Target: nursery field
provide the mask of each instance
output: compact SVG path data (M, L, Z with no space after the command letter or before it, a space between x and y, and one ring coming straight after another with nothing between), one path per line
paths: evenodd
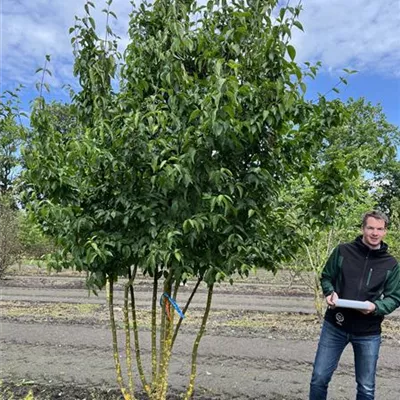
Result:
M47 274L36 268L16 269L1 282L0 351L1 399L22 399L31 390L36 399L119 399L112 356L111 335L108 326L108 314L104 292L98 295L88 294L81 275ZM310 376L320 328L314 309L310 291L298 279L289 285L290 276L283 272L274 275L264 272L231 285L223 283L216 288L206 334L199 347L197 383L194 400L268 399L281 400L307 399ZM170 371L170 399L178 399L188 384L191 350L205 303L206 289L201 286L184 321L174 349ZM400 368L400 311L398 310L384 321L384 333L377 379L377 399L396 400L400 398L399 374ZM150 362L150 314L151 282L142 276L135 285L140 321L140 335L145 365ZM331 385L330 400L354 399L355 395L352 350L347 348ZM183 305L194 284L189 281L187 286L181 287L177 301ZM122 327L121 303L123 291L117 290L115 309ZM119 329L121 344L124 339L122 329Z

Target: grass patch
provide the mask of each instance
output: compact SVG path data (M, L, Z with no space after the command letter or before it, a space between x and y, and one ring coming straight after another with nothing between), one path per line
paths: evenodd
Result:
M98 304L76 303L42 303L20 302L12 302L2 301L2 316L9 317L19 317L30 316L34 318L37 317L44 317L68 319L74 318L78 315L84 317L98 313L103 306Z

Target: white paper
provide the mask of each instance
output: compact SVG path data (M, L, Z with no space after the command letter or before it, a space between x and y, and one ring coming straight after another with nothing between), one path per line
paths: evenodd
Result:
M338 299L337 301L336 299L335 305L338 307L346 308L350 308L362 310L368 310L368 305L366 302L351 300L342 299Z

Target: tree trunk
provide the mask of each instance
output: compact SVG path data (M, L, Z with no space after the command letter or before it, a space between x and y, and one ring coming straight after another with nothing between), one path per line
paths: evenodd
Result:
M197 357L199 344L202 337L205 331L206 325L211 307L212 298L213 290L213 285L211 285L208 290L208 294L206 308L203 317L200 329L196 338L195 342L193 346L192 355L192 363L191 372L188 389L185 395L185 400L189 400L193 394L196 375L197 369Z
M153 287L152 304L151 327L151 343L152 375L152 388L154 388L157 380L157 319L156 321L157 313L157 300L158 278L158 269L156 266L154 273Z

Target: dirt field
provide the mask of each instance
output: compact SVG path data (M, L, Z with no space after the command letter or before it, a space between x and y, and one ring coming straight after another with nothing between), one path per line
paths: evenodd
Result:
M96 297L84 288L84 278L77 276L45 275L35 270L10 276L0 283L1 299L0 339L1 346L0 371L2 382L0 391L3 399L21 399L31 388L37 399L119 399L113 364L110 333L108 327L108 314L103 293ZM309 382L320 326L314 314L312 299L306 287L298 284L288 287L288 276L281 274L276 277L264 273L242 282L217 286L213 300L213 309L199 350L196 400L270 399L279 400L307 399ZM400 396L399 372L400 368L400 311L396 310L384 323L384 340L381 351L377 381L377 400L398 400ZM175 346L170 371L171 399L177 399L187 386L191 349L205 302L205 290L203 286L193 302ZM355 387L351 348L347 348L330 387L330 400L355 399ZM137 304L140 310L140 336L145 361L150 358L149 329L150 325L149 310L151 287L147 279L140 279L136 286ZM189 282L188 287L182 287L177 301L183 305L194 284ZM116 310L120 318L121 291L117 291Z

